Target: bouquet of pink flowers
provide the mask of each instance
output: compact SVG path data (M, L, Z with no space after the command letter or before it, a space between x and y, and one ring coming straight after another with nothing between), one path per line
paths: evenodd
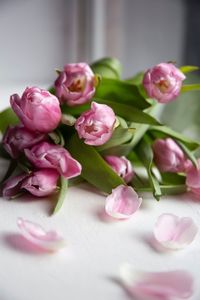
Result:
M69 181L72 185L85 180L107 195L105 203L105 209L108 214L117 218L130 218L140 206L142 200L139 194L144 191L150 191L158 201L163 194L183 193L188 189L200 198L200 164L195 155L200 142L189 138L164 125L157 119L164 103L174 101L180 93L200 89L200 84L183 84L186 73L199 69L193 66L184 66L178 69L172 62L159 64L128 79L122 80L120 63L116 59L110 58L105 58L90 65L85 63L67 64L62 71L57 71L58 75L53 86L48 90L44 90L37 87L27 87L21 97L17 94L13 94L10 98L11 107L0 113L0 130L3 135L1 143L1 156L10 160L10 165L1 183L1 190L4 198L13 198L24 192L28 192L38 197L43 197L54 193L58 194L54 212L58 211L64 200Z

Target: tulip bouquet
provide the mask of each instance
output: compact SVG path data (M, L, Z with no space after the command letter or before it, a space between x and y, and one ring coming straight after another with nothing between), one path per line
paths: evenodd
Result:
M173 62L159 64L126 80L121 79L121 65L115 58L104 58L90 65L84 63L68 64L64 66L64 70L57 71L58 75L53 86L46 90L35 87L27 87L21 97L17 94L10 95L10 107L0 113L0 130L3 134L0 150L1 156L11 161L4 177L1 181L1 191L4 198L13 198L22 193L28 192L38 197L42 197L57 193L57 201L53 211L56 212L61 207L67 191L68 183L73 184L86 181L107 195L105 209L108 214L117 218L129 218L139 207L142 200L139 194L145 191L151 192L158 201L163 194L183 193L188 189L200 197L200 162L197 158L196 151L200 145L199 141L193 140L174 130L162 124L158 119L164 104L174 101L181 93L200 89L200 84L183 84L186 73L199 69L193 66L184 66L178 69Z

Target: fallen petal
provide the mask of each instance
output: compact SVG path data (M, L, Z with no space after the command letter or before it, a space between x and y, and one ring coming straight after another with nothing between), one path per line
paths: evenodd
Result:
M55 231L45 231L41 226L37 224L21 218L18 218L17 223L18 226L22 234L26 240L27 240L38 247L50 252L59 250L61 248L65 247L66 244L64 239Z
M112 190L112 192L106 199L105 206L105 210L107 214L115 218L120 219L126 219L131 217L139 208L141 204L143 198L139 198L137 194L132 187L123 185L119 185L119 186Z
M163 246L167 248L174 249L179 249L183 248L189 244L193 241L198 231L197 227L191 218L187 217L183 217L181 218L175 215L171 214L163 214L158 217L158 218L154 228L154 236L157 241Z
M128 264L124 264L120 269L120 278L123 285L129 292L133 296L143 300L159 300L188 299L193 293L193 279L191 275L186 271L182 270L178 270L163 272L137 272L132 266Z

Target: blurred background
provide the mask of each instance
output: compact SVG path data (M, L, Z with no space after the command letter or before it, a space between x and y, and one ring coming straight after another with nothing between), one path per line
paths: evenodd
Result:
M123 76L129 76L141 69L145 69L162 61L176 61L178 65L186 63L193 64L199 64L200 42L196 39L200 39L200 1L194 0L102 0L0 0L0 34L1 38L0 51L0 88L6 84L12 85L20 84L31 85L39 83L46 84L51 83L56 77L54 68L61 68L65 63L83 61L91 62L103 56L114 56L120 59L123 65Z

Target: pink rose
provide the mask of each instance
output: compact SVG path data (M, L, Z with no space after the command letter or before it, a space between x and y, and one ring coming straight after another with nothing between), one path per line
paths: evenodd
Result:
M167 139L157 139L154 143L153 145L154 159L156 165L161 172L170 172L175 173L180 172L184 172L186 167L188 163L188 161L183 152L181 148L176 144L174 140L170 138L165 138Z
M186 169L186 184L189 190L193 193L200 199L200 159L198 159L198 168L195 167L192 163L188 164L188 167Z
M81 171L81 166L79 162L74 159L66 149L58 145L51 144L47 142L41 142L30 149L26 149L24 150L26 157L30 160L33 165L39 168L47 168L56 169L59 174L69 179L77 176L80 175Z
M47 133L52 131L58 126L61 119L61 112L60 105L58 99L47 91L36 87L32 87L30 88L26 88L21 98L16 93L10 97L10 102L13 109L25 127L32 131L38 131L43 133Z
M108 106L103 104L99 104L95 102L92 102L91 107L91 109L81 114L81 116L76 120L75 127L77 131L80 138L83 138L85 143L89 145L93 145L96 146L101 145L107 142L111 137L113 132L116 119L115 115L112 109Z
M84 63L78 63L76 64L68 64L64 66L64 71L61 72L55 82L56 95L60 98L61 102L66 102L69 106L73 106L82 104L87 102L94 96L95 92L95 76L88 64Z
M150 98L155 98L158 102L163 103L167 103L174 100L179 94L182 86L182 81L186 78L184 74L177 68L171 63L161 63L148 70L147 71L144 75L143 84L145 89L147 93Z
M59 178L59 174L56 170L48 169L44 169L42 170L36 171L31 173L31 174L24 173L20 175L10 178L4 183L2 191L3 197L7 198L11 198L15 196L24 189L25 190L36 196L41 197L49 195L56 191L57 187L57 182Z
M131 181L134 175L134 173L132 165L130 161L124 156L121 157L109 155L107 156L104 157L104 158L106 161L116 173L124 179L126 183L127 183Z
M8 127L8 128L3 138L2 142L5 149L10 155L13 158L17 158L24 149L30 147L43 140L46 138L46 135L38 132L33 132L26 128L22 125L18 125L14 127Z

